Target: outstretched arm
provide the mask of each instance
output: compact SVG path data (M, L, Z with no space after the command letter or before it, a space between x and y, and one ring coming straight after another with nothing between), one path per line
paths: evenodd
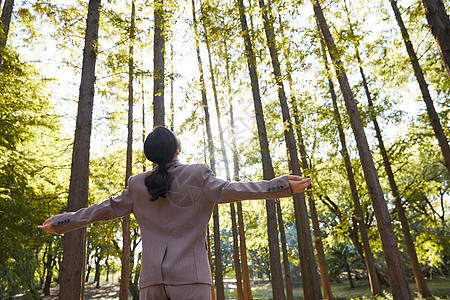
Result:
M74 212L70 212L54 216L46 220L43 224L37 227L49 233L54 233L61 234L81 228L98 221L115 219L131 213L133 209L133 201L131 193L127 187L119 196L112 197L100 203L98 203L86 208L82 208Z
M209 200L218 203L229 203L243 200L264 199L271 199L288 197L295 193L299 193L304 192L311 182L311 178L303 179L299 176L293 175L288 175L267 180L255 182L229 182L215 177L211 170L205 165L204 174L204 194Z

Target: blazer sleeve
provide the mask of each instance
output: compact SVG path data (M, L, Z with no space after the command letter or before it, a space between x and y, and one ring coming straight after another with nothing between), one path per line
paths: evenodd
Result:
M216 203L230 203L244 200L265 199L270 199L288 197L292 195L289 184L287 175L285 176L275 178L271 180L266 180L255 182L231 182L216 178L210 168L205 165L203 177L204 183L203 191L207 199Z
M82 208L76 211L58 215L52 217L51 224L56 233L61 234L81 228L98 221L109 220L124 216L131 213L133 210L133 199L129 188L127 188L119 195L108 199L104 201L85 208Z

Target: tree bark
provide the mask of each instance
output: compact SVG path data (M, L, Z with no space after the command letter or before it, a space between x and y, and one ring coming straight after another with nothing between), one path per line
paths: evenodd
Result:
M129 48L128 73L129 77L128 94L128 119L127 126L128 130L127 141L126 163L125 188L128 184L128 181L132 174L132 159L133 127L133 108L134 96L133 94L134 90L133 86L134 82L134 50L133 52L135 33L135 2L132 0L132 6L130 28L129 36L130 42ZM127 300L128 296L130 275L130 249L131 245L130 234L130 216L128 215L122 218L123 243L121 260L122 264L119 297L120 300Z
M165 22L164 17L164 9L163 0L154 0L154 18L155 22L154 35L154 73L153 109L153 126L165 125L164 93L164 86L165 68L164 64L165 60L164 53L165 55L165 45L164 26Z
M0 27L0 73L2 70L3 61L3 57L2 53L6 45L7 40L9 31L10 23L11 21L14 4L14 0L5 0L4 6L3 7L0 22L1 20Z
M435 40L438 51L441 57L442 62L449 78L450 78L450 21L443 2L442 0L421 0L424 10L428 25L433 36Z
M94 93L96 53L97 49L98 34L100 11L100 0L90 0L89 2L83 59L76 125L72 159L70 183L68 201L68 211L74 211L87 206L88 200L89 166L89 159L90 139L92 123L92 114ZM86 228L83 228L64 234L63 258L59 280L60 284L60 299L65 300L84 299L84 276L86 261Z
M401 257L397 245L397 239L394 233L391 219L379 180L365 133L360 115L351 89L338 51L325 19L322 9L318 0L313 0L313 6L316 19L319 26L322 37L325 41L330 55L333 62L344 99L351 125L356 141L366 182L376 218L382 244L383 252L386 263L393 296L396 299L410 299L412 298Z
M358 223L364 250L364 258L368 274L372 295L382 295L383 293L381 285L379 281L375 264L369 241L369 239L366 225L364 221L364 216L360 202L355 179L351 163L346 144L346 140L341 118L337 102L337 98L332 80L325 47L322 43L322 48L325 67L328 77L329 88L333 104L334 114L334 119L337 124L341 146L341 152L344 162L349 182L352 197L354 205L355 215Z
M202 104L205 116L205 123L207 136L207 140L210 163L211 170L215 173L215 161L214 148L210 123L210 118L206 93L206 89L203 72L202 63L200 52L200 47L199 36L197 26L195 6L195 0L192 0L193 23L195 34L196 51L200 76L200 81L202 100ZM216 204L213 210L214 249L215 262L214 265L215 283L217 296L217 300L221 300L225 299L224 291L223 276L221 261L220 232L220 228L218 207Z
M263 169L263 176L265 180L269 180L275 177L272 162L269 151L268 142L264 118L262 105L260 96L259 85L256 68L256 59L251 41L245 14L245 8L242 0L238 0L238 6L242 31L244 39L245 52L250 76L257 126ZM285 299L280 258L280 254L275 203L274 199L268 199L266 202L267 224L268 228L270 265L273 299Z
M297 231L300 235L298 240L301 240L300 263L302 266L302 276L304 292L304 297L310 299L322 299L319 277L317 273L317 267L314 255L314 251L309 223L308 213L306 205L304 192L300 194L294 194L294 206L296 218ZM284 88L283 82L276 44L272 18L268 7L263 0L259 0L259 5L262 11L262 14L267 43L269 49L273 71L277 87L280 104L282 112L283 120L286 129L284 131L286 146L289 156L289 163L293 174L302 176L292 124ZM321 254L325 262L323 250ZM317 223L317 214L316 219L312 221ZM311 215L312 219L315 216Z
M425 103L430 121L444 158L444 162L448 170L450 171L450 149L447 138L441 125L439 117L434 107L433 101L430 95L427 83L424 76L414 49L407 30L405 26L399 10L397 4L396 0L390 0L391 5L392 7L404 41L413 69L421 91L423 99Z

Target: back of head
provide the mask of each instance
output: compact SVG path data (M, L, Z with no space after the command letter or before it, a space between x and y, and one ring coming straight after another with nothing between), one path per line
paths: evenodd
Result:
M178 141L175 135L168 129L162 126L159 126L154 128L152 132L147 137L144 143L144 152L147 159L157 164L158 166L156 170L144 180L148 191L151 196L150 201L154 201L161 197L166 197L169 190L172 179L165 166L165 165L173 160L174 156L178 149Z

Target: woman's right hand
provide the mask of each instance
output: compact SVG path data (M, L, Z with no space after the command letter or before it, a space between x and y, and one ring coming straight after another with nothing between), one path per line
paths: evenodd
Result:
M303 179L302 177L295 175L288 175L288 179L291 191L293 194L296 193L301 193L305 191L311 183L312 179L310 178Z

